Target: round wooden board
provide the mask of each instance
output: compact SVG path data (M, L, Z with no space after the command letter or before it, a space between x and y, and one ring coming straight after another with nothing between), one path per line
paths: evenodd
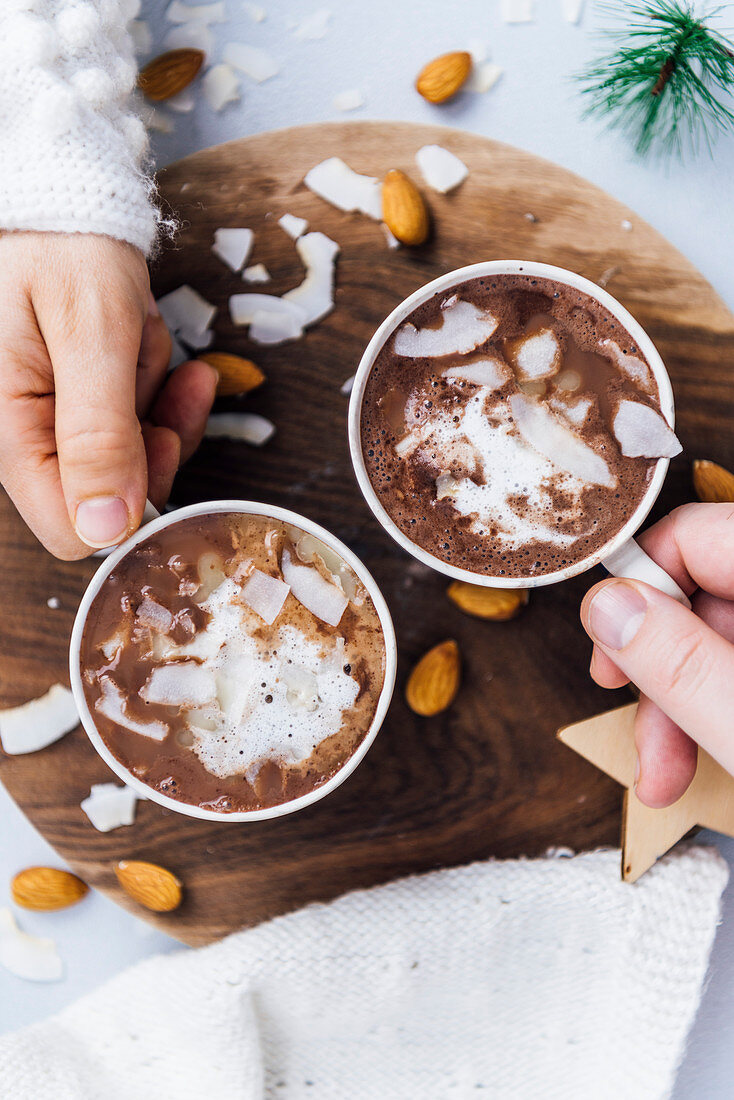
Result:
M414 563L392 543L366 509L351 472L346 441L346 398L339 393L378 322L409 292L448 269L490 258L528 258L565 266L606 285L647 328L673 376L685 457L674 460L656 515L691 497L689 458L703 456L733 466L734 319L707 283L673 247L617 201L569 172L518 150L450 129L402 124L354 123L311 126L256 136L197 153L161 173L161 194L183 225L176 248L166 248L152 273L157 296L187 282L218 306L215 347L251 356L265 368L269 383L241 405L270 417L279 426L275 439L260 451L233 442L207 441L176 481L173 499L176 504L216 498L250 498L293 507L331 529L362 557L382 587L394 616L401 658L391 713L366 759L348 781L325 801L291 817L249 825L196 822L141 801L134 827L96 833L78 807L92 783L112 778L80 729L37 755L0 759L0 776L27 816L85 880L134 908L117 889L110 863L121 857L150 859L172 868L186 884L186 900L177 913L150 919L182 941L197 945L305 904L414 872L491 857L534 856L557 844L579 849L618 843L620 789L555 739L556 728L626 701L628 694L597 689L586 675L591 647L578 622L578 602L598 572L533 593L527 610L511 624L489 624L465 617L445 599L446 580ZM0 591L0 705L13 705L41 693L55 680L67 682L66 651L74 611L94 564L56 562L38 546L5 498L1 500L0 540L6 580ZM257 235L251 262L264 262L274 278L266 290L281 294L303 276L293 244L276 222L285 211L301 216L340 243L335 310L300 341L269 349L255 347L228 321L227 296L246 288L209 251L215 227L249 225ZM400 166L418 180L414 151L436 141L458 154L471 169L467 181L451 196L428 193L436 227L431 242L419 250L388 251L381 227L364 216L341 213L310 193L301 182L308 168L337 154L357 171L379 176ZM464 659L463 686L451 711L428 721L413 716L403 701L403 684L414 661L425 649L448 636L458 639ZM60 610L47 609L48 596L60 598Z

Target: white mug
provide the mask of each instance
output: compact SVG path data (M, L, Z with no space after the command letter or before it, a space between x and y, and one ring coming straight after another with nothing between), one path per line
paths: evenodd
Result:
M661 411L670 427L674 428L674 403L671 383L661 358L650 338L628 311L605 290L579 275L564 269L531 261L497 260L470 265L445 274L418 289L395 308L379 327L366 348L355 376L349 405L348 432L352 461L359 486L370 508L383 527L400 546L420 561L445 575L477 585L505 588L526 588L543 586L565 580L600 564L612 574L646 582L690 607L689 601L677 584L635 542L633 536L648 515L662 487L669 464L667 457L658 459L649 486L634 512L620 530L601 548L585 559L547 574L523 577L507 577L481 574L447 563L410 540L391 519L374 490L366 469L361 444L361 413L366 383L377 356L388 339L416 308L436 295L453 289L470 279L502 275L524 275L552 280L583 292L600 303L616 318L637 344L650 366L658 386Z
M233 500L223 500L192 505L151 519L122 544L111 552L92 578L79 606L72 631L70 645L70 682L81 721L93 746L114 773L141 796L156 802L170 810L195 818L226 822L255 821L280 817L308 806L332 792L352 773L366 754L381 726L390 704L396 675L397 647L393 624L387 605L374 579L360 560L338 539L319 525L288 509L252 502ZM81 670L81 642L89 609L106 579L132 548L156 533L191 517L232 512L270 518L293 526L321 540L347 563L365 587L377 611L385 642L385 671L383 684L371 724L355 752L327 782L298 798L270 807L258 810L221 813L174 799L154 789L135 776L113 754L100 736L84 693ZM145 516L150 516L155 510L149 505Z

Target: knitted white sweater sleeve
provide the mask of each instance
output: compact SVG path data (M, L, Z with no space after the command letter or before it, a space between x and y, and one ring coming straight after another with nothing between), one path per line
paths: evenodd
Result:
M131 243L148 253L154 241L160 217L152 201L153 186L143 167L148 144L143 124L132 111L130 99L137 73L126 25L139 9L139 0L0 0L0 228L105 234Z

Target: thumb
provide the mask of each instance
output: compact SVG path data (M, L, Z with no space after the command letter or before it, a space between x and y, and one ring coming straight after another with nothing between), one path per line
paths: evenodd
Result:
M145 503L147 480L145 451L140 425L135 410L135 376L143 322L142 312L129 307L112 316L105 316L97 300L89 311L78 310L73 324L60 327L44 325L44 336L53 367L56 396L55 429L60 478L69 516L79 538L90 547L97 548L117 544L139 526Z
M734 712L734 647L693 612L646 584L627 580L611 579L593 587L582 602L581 615L583 625L594 641L635 684L679 727L714 757L728 771L734 775L734 734L730 717Z

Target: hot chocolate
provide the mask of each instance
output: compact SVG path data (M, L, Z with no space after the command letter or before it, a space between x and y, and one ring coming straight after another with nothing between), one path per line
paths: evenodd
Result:
M365 386L361 412L361 444L366 471L381 504L398 528L413 542L446 563L478 574L520 578L552 573L589 558L609 542L631 516L647 491L658 458L678 453L681 448L660 412L659 391L650 365L620 322L594 298L564 283L517 273L469 280L424 302L390 335L377 356Z
M356 751L372 723L385 676L385 644L379 617L371 598L351 568L324 543L301 530L266 517L236 513L198 515L168 526L135 546L108 576L89 609L81 644L80 663L85 696L99 734L113 755L136 777L170 798L225 814L274 806L306 795L330 779Z

